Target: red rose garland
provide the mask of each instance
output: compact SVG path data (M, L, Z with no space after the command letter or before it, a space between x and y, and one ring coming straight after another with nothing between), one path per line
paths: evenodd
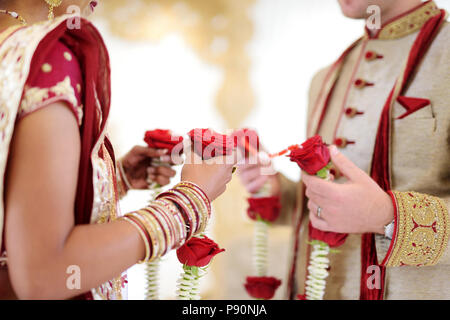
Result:
M235 149L236 145L231 137L216 132L210 129L192 129L188 134L191 140L195 152L204 159L209 159L218 156L230 155L233 151Z
M145 133L144 140L150 148L161 149L167 149L170 153L174 147L183 142L183 137L179 136L174 136L170 130L158 129L147 131Z
M254 298L259 299L269 300L273 298L277 289L281 285L281 281L273 277L247 277L246 280L245 287L248 293Z
M301 299L305 298L308 300L322 300L324 295L326 284L326 277L328 276L329 260L327 257L330 249L342 245L345 241L347 234L343 234L331 232L326 232L316 229L309 223L309 234L313 248L311 252L305 291L305 295L299 295ZM291 149L289 156L292 161L297 163L301 169L311 175L315 175L323 179L329 179L331 163L328 147L324 144L321 137L317 135L304 142L300 147Z
M200 300L199 287L199 279L206 273L206 269L214 256L226 250L224 249L220 249L218 244L204 235L199 237L194 237L177 250L177 255L178 259L183 265L183 271L178 282L177 298L180 300Z
M267 277L268 261L267 262L268 246L268 228L271 222L275 221L279 217L281 206L279 197L275 196L271 196L270 184L267 183L259 190L248 199L249 206L247 210L248 217L253 220L255 225L253 251L253 264L257 277L248 277L244 286L248 294L255 299L272 299L276 290L282 282L272 277ZM232 136L236 145L242 152L246 160L258 156L260 144L256 131L249 129L241 129L234 132Z
M170 153L174 152L175 147L179 153L183 153L183 147L182 143L184 137L175 135L169 130L163 129L154 129L154 130L145 131L144 140L149 148L160 149L165 149ZM154 197L161 191L159 186L156 182L148 181L150 188L154 190ZM157 159L152 159L151 165L155 167L162 166L170 166L169 164L162 162Z
M179 261L185 265L190 266L200 267L204 267L208 265L214 256L221 252L225 251L225 249L220 249L218 245L214 241L205 236L203 238L199 238L195 237L193 238L177 250L177 256Z
M279 216L281 208L279 197L275 196L270 197L252 198L248 198L249 208L248 206L247 213L248 217L253 220L262 220L268 222L272 222L276 220Z

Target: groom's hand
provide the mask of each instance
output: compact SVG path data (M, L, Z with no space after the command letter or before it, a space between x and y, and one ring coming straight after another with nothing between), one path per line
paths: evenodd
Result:
M271 190L272 194L279 194L280 187L277 172L273 168L271 160L266 156L262 156L262 153L249 159L242 160L242 162L238 163L237 170L240 179L242 183L248 192L252 194L255 193L262 188L263 185L267 182L271 182Z
M331 159L333 163L347 179L345 183L339 184L312 176L302 171L302 179L306 186L306 195L309 199L308 203L308 207L310 211L310 219L313 226L318 229L325 231L330 231L342 233L364 233L368 232L384 234L384 226L389 223L394 219L394 210L392 202L389 195L379 187L377 183L368 175L337 150L336 146L330 146ZM316 215L319 205L321 208L320 218Z

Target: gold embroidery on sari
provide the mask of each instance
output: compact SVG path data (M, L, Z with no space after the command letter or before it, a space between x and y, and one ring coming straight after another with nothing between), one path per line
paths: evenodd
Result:
M405 265L420 266L431 266L436 264L446 249L449 237L449 217L446 205L444 201L436 197L415 192L401 192L393 191L397 204L397 222L395 242L386 264L388 266L401 266Z
M116 170L115 165L104 143L101 143L100 150L101 157L97 151L94 163L94 198L93 215L94 223L106 223L111 222L117 219L119 215L118 208L118 196L114 187L116 182L115 175ZM95 294L102 299L117 299L121 300L123 297L122 290L125 286L126 280L126 275L120 275L95 289ZM104 141L104 136L103 134L102 141Z
M19 112L20 114L29 113L41 107L43 102L49 98L50 93L54 94L56 98L63 98L70 102L76 109L77 115L78 124L81 125L83 116L83 107L78 105L78 103L73 86L71 84L70 77L66 76L64 80L60 82L58 82L55 86L48 88L30 87L26 86L24 91L24 95L22 101Z

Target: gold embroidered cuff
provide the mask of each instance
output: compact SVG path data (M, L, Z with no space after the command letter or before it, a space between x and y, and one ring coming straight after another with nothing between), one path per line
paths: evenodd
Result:
M431 266L436 264L446 249L449 237L449 219L448 210L446 204L442 199L432 196L415 192L405 192L391 191L396 208L395 229L393 238L388 252L382 264L389 267L408 265L411 266Z

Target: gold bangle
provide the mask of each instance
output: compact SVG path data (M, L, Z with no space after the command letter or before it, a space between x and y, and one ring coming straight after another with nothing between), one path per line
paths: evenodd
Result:
M142 217L146 222L149 226L150 225L153 230L153 232L159 244L158 249L154 256L154 257L158 258L162 256L167 251L167 247L168 245L164 231L160 224L158 220L155 216L153 212L151 214L149 211L150 207L143 209L137 211L142 215Z
M206 207L203 204L200 198L198 198L196 194L191 189L182 187L183 192L187 193L187 194L196 205L198 209L200 221L199 227L196 233L197 234L203 233L206 228L209 218L208 212Z
M117 166L118 166L121 177L121 178L123 182L129 191L130 190L133 188L128 180L126 175L122 164L122 160L118 160L120 161L117 161Z
M191 206L185 203L185 201L176 194L170 190L163 193L165 194L157 200L162 200L167 202L171 202L177 209L176 209L181 215L184 213L188 221L184 223L186 234L186 241L190 239L194 234L197 222L197 218L195 213ZM182 220L185 221L185 217L182 217Z
M138 226L136 222L126 216L124 216L118 219L120 219L126 221L135 227L139 233L142 238L144 242L146 252L143 260L137 262L140 264L148 261L150 257L150 245L148 241L148 239L144 233L144 231Z
M173 244L174 239L174 235L171 228L169 223L165 216L166 216L165 212L158 207L156 207L152 202L152 205L146 208L142 209L144 211L148 212L148 213L153 215L162 229L164 238L165 240L165 249L162 253L162 255L165 255L171 248Z
M165 194L169 194L161 198L167 197L165 198L170 199L176 203L181 206L185 206L183 208L187 215L189 215L192 221L192 225L190 226L192 233L191 231L191 236L195 233L198 228L199 218L196 216L200 214L196 212L189 201L189 198L181 192L174 189L166 190Z
M162 245L162 244L159 237L158 236L158 232L152 223L151 223L144 217L142 213L138 212L134 212L130 214L132 215L138 219L144 226L147 231L152 242L152 250L151 255L148 261L152 261L153 260L157 257L159 257L159 252Z
M159 202L155 201L153 202L152 203L153 209L158 212L161 217L161 219L164 219L169 229L171 239L170 240L168 248L172 250L175 246L175 243L178 243L181 236L177 224L169 210L166 206Z
M169 212L169 218L171 218L172 225L173 225L176 236L173 245L172 249L181 246L184 242L187 236L186 227L179 211L171 201L165 200L159 199L161 200L154 200L153 204L160 206Z

